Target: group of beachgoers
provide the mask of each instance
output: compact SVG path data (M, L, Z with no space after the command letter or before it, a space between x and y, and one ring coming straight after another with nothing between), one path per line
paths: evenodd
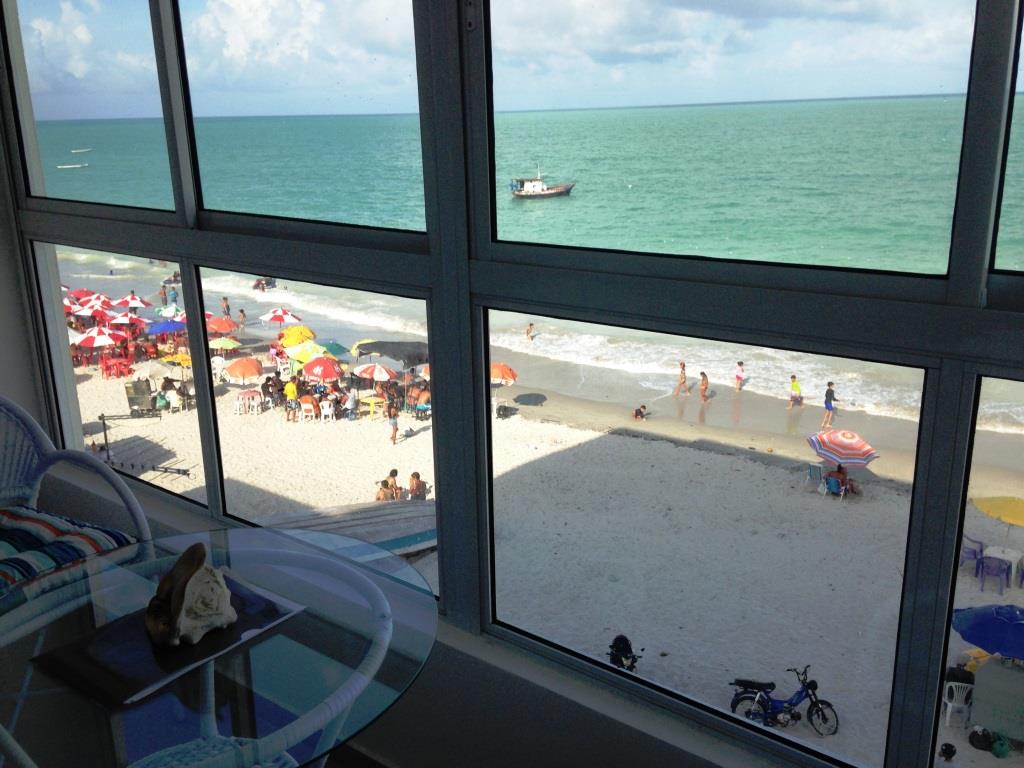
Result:
M387 477L379 482L374 501L381 502L388 502L406 499L413 500L425 500L428 488L427 484L421 477L419 472L412 472L408 482L408 486L404 488L398 485L398 469L391 469Z
M835 383L829 380L824 393L824 405L825 411L820 429L825 430L831 428L836 405L839 400L835 392ZM790 378L789 400L786 408L790 410L795 406L804 407L801 385L795 373ZM672 393L674 397L691 395L690 388L687 383L686 362L680 359L678 383ZM743 361L737 361L734 373L734 387L737 392L741 391L748 377L745 370ZM710 382L705 370L699 373L699 394L702 402L707 402L710 397L709 392ZM646 420L650 414L646 405L642 404L631 412L634 420Z

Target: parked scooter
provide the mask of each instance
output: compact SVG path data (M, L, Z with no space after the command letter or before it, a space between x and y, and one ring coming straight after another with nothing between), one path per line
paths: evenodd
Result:
M817 698L817 681L807 679L808 664L801 672L794 668L786 669L796 675L801 687L787 699L775 699L770 694L776 687L774 682L760 682L748 679L737 678L729 683L737 688L730 706L732 713L767 726L785 727L800 720L802 715L796 708L805 700L811 700L807 712L807 719L818 734L823 736L834 735L838 730L838 718L830 702Z

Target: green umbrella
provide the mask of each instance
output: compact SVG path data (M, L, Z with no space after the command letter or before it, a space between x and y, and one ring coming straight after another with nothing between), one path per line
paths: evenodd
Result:
M349 350L340 344L332 340L323 343L322 345L327 352L336 357L350 354Z
M229 337L220 337L210 341L209 346L212 349L228 350L237 348L241 346L240 342Z

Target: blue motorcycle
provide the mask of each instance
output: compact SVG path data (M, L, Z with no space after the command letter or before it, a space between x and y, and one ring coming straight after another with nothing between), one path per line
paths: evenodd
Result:
M775 682L760 682L747 679L737 678L729 683L737 688L730 706L733 713L769 727L774 726L785 727L800 720L801 715L796 708L806 700L811 700L807 712L807 719L818 734L824 736L834 735L838 730L838 718L830 702L817 698L817 681L807 679L808 664L802 671L792 668L786 669L796 675L801 687L787 699L775 699L769 694L776 689Z

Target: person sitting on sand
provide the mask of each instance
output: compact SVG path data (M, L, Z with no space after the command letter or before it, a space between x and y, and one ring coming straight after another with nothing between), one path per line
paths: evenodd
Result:
M387 480L382 480L378 489L374 500L378 502L385 502L394 501L395 497L389 485Z
M397 500L400 499L404 489L397 485L398 470L394 468L390 470L388 477L385 480L393 495L393 500Z
M647 406L642 404L639 408L635 409L632 413L634 420L646 420L648 415L647 410Z
M425 500L427 487L426 483L422 480L419 472L413 472L410 477L408 490L410 499L421 500Z
M271 376L267 376L260 388L261 392L265 401L269 403L273 408L276 404L274 401L274 395L273 380Z
M833 478L839 481L841 487L845 487L849 493L858 493L856 486L849 477L846 468L841 464L837 464L836 470L825 473L824 478Z
M320 409L320 405L317 399L311 394L307 393L298 395L298 400L301 409L301 404L308 404L312 406L315 418L319 418L321 414Z

